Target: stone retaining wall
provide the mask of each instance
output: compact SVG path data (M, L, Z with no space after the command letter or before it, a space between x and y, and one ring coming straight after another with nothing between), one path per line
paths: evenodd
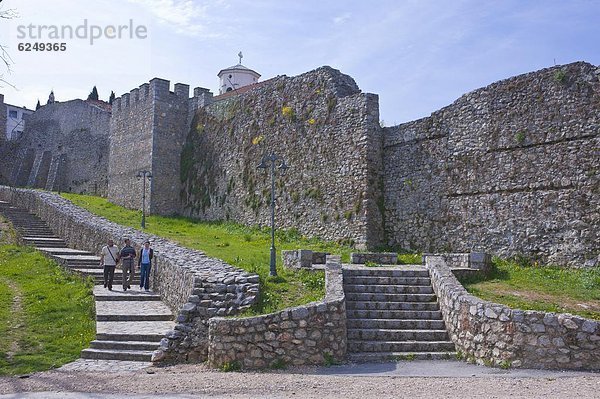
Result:
M398 253L351 253L351 264L364 264L370 262L381 264L398 264Z
M347 341L345 300L341 264L339 257L328 256L326 268L326 295L324 301L293 308L270 314L246 318L212 318L209 322L209 339L208 362L211 367L220 367L226 364L237 364L246 369L256 369L268 367L280 367L286 365L297 365L322 364L330 360L341 361L345 358Z
M323 265L326 263L326 257L330 254L323 252L315 252L311 250L297 249L299 250L288 250L282 251L282 259L284 267L289 268L295 269L302 268L312 268L314 264L318 264Z
M600 369L600 323L570 314L560 314L532 311L514 310L506 306L485 301L468 294L452 273L442 256L426 256L425 261L426 266L430 272L433 288L439 299L440 307L450 336L459 351L469 360L487 365L550 369L573 369L596 370Z
M154 361L202 361L206 359L206 347L207 321L212 316L233 314L255 302L259 291L258 276L249 274L219 260L208 257L201 252L185 248L161 238L149 235L134 229L124 227L96 216L53 193L0 186L0 199L10 202L28 210L47 222L55 233L66 241L71 247L98 253L109 238L120 244L125 236L130 237L134 245L138 246L149 237L155 252L154 264L151 282L153 290L158 291L165 302L177 315L176 326L161 343L161 349L155 353Z

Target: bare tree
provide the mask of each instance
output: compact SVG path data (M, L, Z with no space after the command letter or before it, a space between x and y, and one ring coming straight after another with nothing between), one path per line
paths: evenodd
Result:
M4 78L5 74L10 73L11 71L11 66L13 62L8 51L8 47L0 42L0 87L3 87L3 85L7 85L15 87ZM18 16L14 9L3 9L0 3L0 20L7 19L12 19ZM0 0L1 4L3 0Z

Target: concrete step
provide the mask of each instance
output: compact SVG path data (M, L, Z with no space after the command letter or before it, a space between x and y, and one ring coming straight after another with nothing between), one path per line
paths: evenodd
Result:
M397 294L375 293L364 293L346 292L346 301L361 301L384 302L430 302L438 300L434 294Z
M115 333L96 333L96 341L112 341L129 342L133 341L140 342L153 342L158 344L165 335L160 333L152 334L139 334L129 333L125 334Z
M420 310L435 311L439 310L439 306L437 302L380 302L358 301L346 301L346 309L351 310L413 310L415 311Z
M351 362L361 363L374 362L401 361L420 360L449 360L456 359L456 352L453 351L449 352L363 352L347 353L347 359Z
M41 247L36 249L40 250L39 251L47 253L50 255L76 255L74 254L81 255L93 255L93 254L87 251L79 250L66 247L64 248L45 248Z
M347 310L347 318L350 319L422 319L433 320L431 319L441 320L442 316L440 311L416 311L394 310Z
M165 304L160 301L100 301L96 303L96 321L168 321L173 319L173 315L171 311Z
M90 343L90 349L118 350L154 351L154 350L158 349L158 342L140 341L107 341L95 340Z
M426 342L420 341L365 341L348 340L348 352L406 352L410 353L415 352L455 352L455 345L450 341L428 341Z
M433 288L430 286L420 286L398 285L366 285L344 284L344 291L347 293L376 293L399 294L433 294Z
M56 258L69 263L70 264L89 264L100 265L100 257L95 255L55 255Z
M364 329L348 329L347 334L348 340L365 341L444 341L449 341L448 335L445 329L441 330L409 330L375 329L377 328L369 329L362 328Z
M161 299L160 295L151 291L140 290L139 287L132 286L132 289L125 291L119 290L117 286L113 286L113 291L108 290L102 286L94 286L94 294L96 302L107 301L160 301Z
M150 361L153 351L137 350L121 350L99 349L94 349L88 348L81 351L81 357L85 359L117 360L128 361L142 361L146 362Z
M125 322L148 321L168 321L173 319L173 315L114 315L111 314L107 315L96 315L96 320L106 322Z
M431 281L429 277L393 277L371 276L348 276L344 278L344 284L351 285L401 285L424 286L431 286Z
M96 324L96 339L101 340L136 341L149 341L153 342L158 341L174 328L175 324L173 321L98 321Z
M401 267L381 268L343 268L343 277L359 276L371 277L422 277L429 278L429 271L422 266L416 266L410 269L402 269Z
M356 328L370 328L393 329L407 329L414 330L418 329L429 330L427 329L440 330L445 329L445 324L443 320L413 319L347 319L347 329Z

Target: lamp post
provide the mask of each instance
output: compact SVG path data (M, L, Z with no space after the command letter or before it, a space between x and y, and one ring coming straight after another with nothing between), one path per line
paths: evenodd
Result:
M270 260L270 276L277 276L276 265L275 231L275 169L279 168L283 174L288 167L283 158L273 153L269 155L264 155L262 158L261 163L256 167L265 170L270 169L271 181L271 237Z
M142 200L142 214L141 227L145 229L145 210L146 188L146 180L147 178L149 182L150 181L152 177L152 173L146 170L142 170L138 172L136 176L139 179L137 180L142 179L143 183Z

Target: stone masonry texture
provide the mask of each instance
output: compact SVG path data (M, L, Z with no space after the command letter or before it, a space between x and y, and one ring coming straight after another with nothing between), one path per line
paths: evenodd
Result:
M243 223L269 225L270 177L257 167L263 156L272 152L284 158L289 168L286 173L276 172L277 223L280 228L297 228L301 233L331 239L348 239L361 246L379 244L382 237L380 173L382 144L377 95L362 93L352 78L327 66L295 77L277 77L248 92L219 101L199 110L194 119L181 158L182 199L185 214L207 220L235 220Z
M92 102L76 100L66 102L47 104L26 118L26 128L19 141L7 143L0 152L9 152L1 155L7 158L0 165L3 177L1 182L15 186L27 186L51 190L91 194L107 196L108 148L110 113Z
M168 214L180 213L180 205L176 195L180 189L179 176L180 156L188 124L188 106L189 85L175 84L175 92L169 92L169 81L156 78L116 99L113 104L110 126L111 138L110 143L109 200L123 206L142 209L142 181L136 177L139 171L145 170L152 173L152 180L146 182L147 209L149 213Z
M581 266L587 260L597 257L600 250L600 188L598 172L600 168L600 69L587 63L580 62L546 69L501 81L464 95L451 105L433 113L430 117L384 129L384 161L385 223L388 245L425 251L458 252L480 250L503 256L523 255L554 263Z
M561 265L580 266L597 264L600 254L600 142L600 68L582 61L509 78L471 92L426 118L387 128L379 126L378 96L361 92L352 78L326 66L295 77L279 76L258 84L242 93L214 97L207 89L195 88L191 99L188 85L176 83L170 92L169 81L156 78L116 99L110 112L80 100L46 105L29 117L22 141L0 143L0 183L23 186L106 195L113 202L135 209L141 209L143 183L135 177L140 170L150 170L153 179L146 184L147 212L161 214L181 214L205 220L233 220L247 224L269 225L270 180L267 174L256 168L263 155L273 152L285 159L290 169L276 172L276 221L278 228L294 228L304 235L355 243L359 248L372 250L380 246L424 252L487 252L505 257L518 256Z
M162 299L177 316L174 330L168 333L153 356L154 361L175 362L206 360L207 350L208 318L215 316L225 316L235 314L251 305L256 301L259 291L258 277L231 266L220 260L209 258L201 252L185 248L159 237L150 236L134 229L121 226L96 216L53 193L0 186L0 199L13 203L32 212L48 223L52 230L72 247L97 253L110 237L122 246L123 238L128 236L137 248L147 239L151 240L155 253L151 283L152 289L160 293Z
M439 299L440 308L450 336L460 354L466 359L480 364L497 366L551 369L569 369L600 370L600 322L568 314L560 314L520 310L482 300L469 294L455 277L442 256L425 256L425 264L429 271L434 290Z
M317 365L332 361L342 361L346 353L346 315L341 264L338 257L328 257L326 268L326 295L323 301L283 310L275 313L250 318L212 318L209 322L208 364L214 368L236 363L246 369L258 369L270 367L282 367L286 365Z

